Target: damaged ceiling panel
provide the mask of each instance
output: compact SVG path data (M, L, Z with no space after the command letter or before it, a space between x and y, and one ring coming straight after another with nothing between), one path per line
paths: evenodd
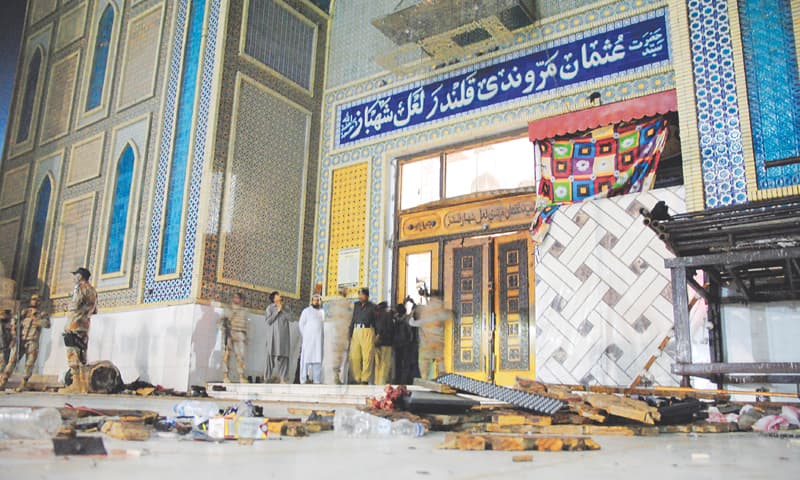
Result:
M512 31L532 24L537 18L534 7L534 0L427 0L371 21L373 25L396 44L399 48L375 59L383 67L393 71L401 70L410 65L419 67L421 61L429 60L434 66L443 66L472 55L477 55L493 50L500 44L510 39Z

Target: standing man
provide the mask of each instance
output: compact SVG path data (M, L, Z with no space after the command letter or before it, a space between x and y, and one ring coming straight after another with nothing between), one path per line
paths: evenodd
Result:
M246 363L246 348L248 324L248 320L246 312L242 306L243 298L241 293L238 292L233 295L230 308L225 312L225 316L220 318L218 323L223 335L224 344L223 357L223 383L231 383L229 375L229 363L231 351L234 354L240 383L248 383L245 373Z
M395 364L395 378L397 384L408 385L413 383L414 378L420 377L419 364L419 335L418 328L413 326L409 323L413 317L415 304L412 299L408 297L405 304L398 304L396 308L395 333L394 338Z
M272 331L272 335L267 337L267 353L271 361L272 370L267 372L265 376L266 381L277 380L278 383L289 383L289 359L291 347L289 330L290 314L284 307L282 297L279 292L275 291L269 295L271 303L266 312L266 322Z
M300 364L300 383L305 384L310 374L311 379L314 384L322 384L322 370L324 335L324 313L322 309L321 294L313 294L311 301L311 305L302 311L299 321L299 328L302 339L302 344Z
M64 335L64 340L70 372L72 376L72 383L65 388L61 389L59 393L86 393L88 389L88 374L85 370L87 349L89 337L90 319L93 314L97 313L97 295L95 289L89 282L91 274L88 269L82 267L74 271L74 287L72 299L70 303Z
M385 301L378 304L376 308L375 331L375 372L374 383L380 385L388 384L391 380L393 352L394 326L393 312Z
M0 391L4 388L9 378L13 373L18 360L24 355L26 359L22 381L17 388L17 392L26 391L27 383L31 376L38 357L39 345L39 340L42 328L50 328L49 314L40 310L38 294L30 297L29 307L22 311L19 321L19 326L14 321L11 328L12 340L12 347L9 357L8 363L0 376Z
M358 299L353 308L353 315L349 329L350 347L350 366L354 383L367 385L373 372L375 334L374 330L376 313L374 304L369 301L369 289L361 288L358 294Z

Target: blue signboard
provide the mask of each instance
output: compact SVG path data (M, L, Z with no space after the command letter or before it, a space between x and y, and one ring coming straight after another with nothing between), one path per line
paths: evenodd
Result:
M669 50L666 18L662 10L658 16L620 26L576 40L568 39L560 44L551 44L518 58L460 73L452 77L411 88L340 109L338 113L337 139L340 146L390 132L446 118L476 109L509 101L631 70L669 60Z

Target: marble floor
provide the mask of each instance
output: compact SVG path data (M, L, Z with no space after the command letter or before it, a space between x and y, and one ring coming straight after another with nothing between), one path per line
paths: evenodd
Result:
M470 479L521 478L598 479L643 478L648 479L800 479L800 439L770 438L751 433L725 434L678 434L653 437L595 437L602 450L593 452L533 452L533 463L512 463L512 452L469 452L438 450L444 434L432 433L418 439L372 440L341 438L330 431L303 438L259 441L247 446L232 442L219 444L155 437L145 442L127 442L105 438L106 449L115 453L105 458L53 457L49 442L0 440L0 479L134 479L145 478L182 480L268 478L282 479ZM112 396L73 396L30 394L0 394L0 406L61 406L65 403L90 407L148 409L168 414L176 400L172 398L143 398ZM286 415L289 403L263 403L266 415Z

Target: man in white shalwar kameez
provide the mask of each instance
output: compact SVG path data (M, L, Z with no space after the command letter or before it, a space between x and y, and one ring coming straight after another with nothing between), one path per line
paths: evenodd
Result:
M302 346L300 364L300 384L306 384L309 375L313 384L322 384L322 373L324 314L322 307L321 296L318 294L313 294L311 301L311 305L302 311L299 322L299 327L302 339Z

